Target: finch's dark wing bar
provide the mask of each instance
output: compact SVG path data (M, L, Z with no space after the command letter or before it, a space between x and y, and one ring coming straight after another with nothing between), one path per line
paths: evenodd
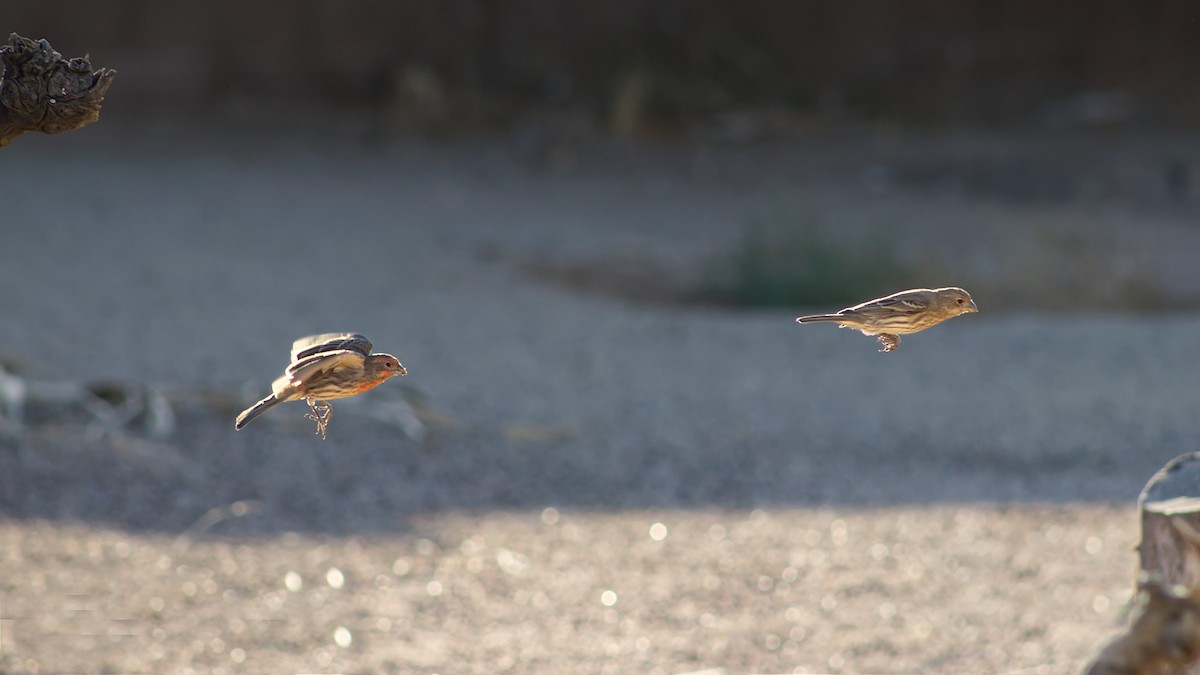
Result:
M872 305L881 308L904 314L913 314L921 312L928 309L929 305L924 298L918 297L887 297L871 303L865 303L864 307Z
M293 343L290 360L294 362L319 353L337 350L348 350L357 352L365 356L369 355L373 347L372 343L363 335L355 333L326 333L298 339Z

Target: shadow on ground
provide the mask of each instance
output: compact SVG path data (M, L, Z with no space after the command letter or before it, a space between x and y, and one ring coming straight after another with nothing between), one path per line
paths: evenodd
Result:
M154 440L126 432L96 438L83 427L43 427L0 438L0 515L11 518L63 520L126 530L218 536L256 536L292 532L340 535L405 532L412 517L433 512L481 512L554 507L562 512L673 508L867 507L959 503L1062 503L1084 501L1132 503L1145 481L1174 451L1135 453L1090 452L1085 448L1054 456L1026 457L983 452L931 452L925 439L907 436L881 452L850 446L747 443L702 451L668 443L619 450L587 441L587 431L516 428L494 431L436 430L419 444L390 426L346 411L335 420L327 442L311 435L297 405L276 416L296 418L258 423L258 427L235 434L225 418L187 414L173 438Z

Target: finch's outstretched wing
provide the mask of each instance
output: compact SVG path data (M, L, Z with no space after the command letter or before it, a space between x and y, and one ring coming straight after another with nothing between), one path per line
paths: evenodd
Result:
M363 335L355 333L327 333L297 339L293 344L291 352L291 362L296 362L316 354L337 350L349 350L365 356L369 355L373 347L372 343Z
M365 358L363 354L354 350L335 350L316 353L302 358L289 365L284 374L273 383L272 389L278 395L287 385L307 382L319 373L327 372L335 370L353 370L362 371L364 366Z

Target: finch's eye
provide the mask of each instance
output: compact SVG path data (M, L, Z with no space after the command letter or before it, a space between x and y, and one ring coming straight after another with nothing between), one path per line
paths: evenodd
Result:
M961 298L959 298L958 300L957 298L957 303L961 305L962 303L963 305L965 301Z

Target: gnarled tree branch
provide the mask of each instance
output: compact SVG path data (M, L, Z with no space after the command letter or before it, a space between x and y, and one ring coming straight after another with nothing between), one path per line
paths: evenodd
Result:
M114 70L102 68L93 72L88 57L65 59L44 39L35 41L12 33L6 46L0 47L0 63L4 67L0 79L0 148L28 130L52 134L81 127L97 120L107 90L116 74Z

